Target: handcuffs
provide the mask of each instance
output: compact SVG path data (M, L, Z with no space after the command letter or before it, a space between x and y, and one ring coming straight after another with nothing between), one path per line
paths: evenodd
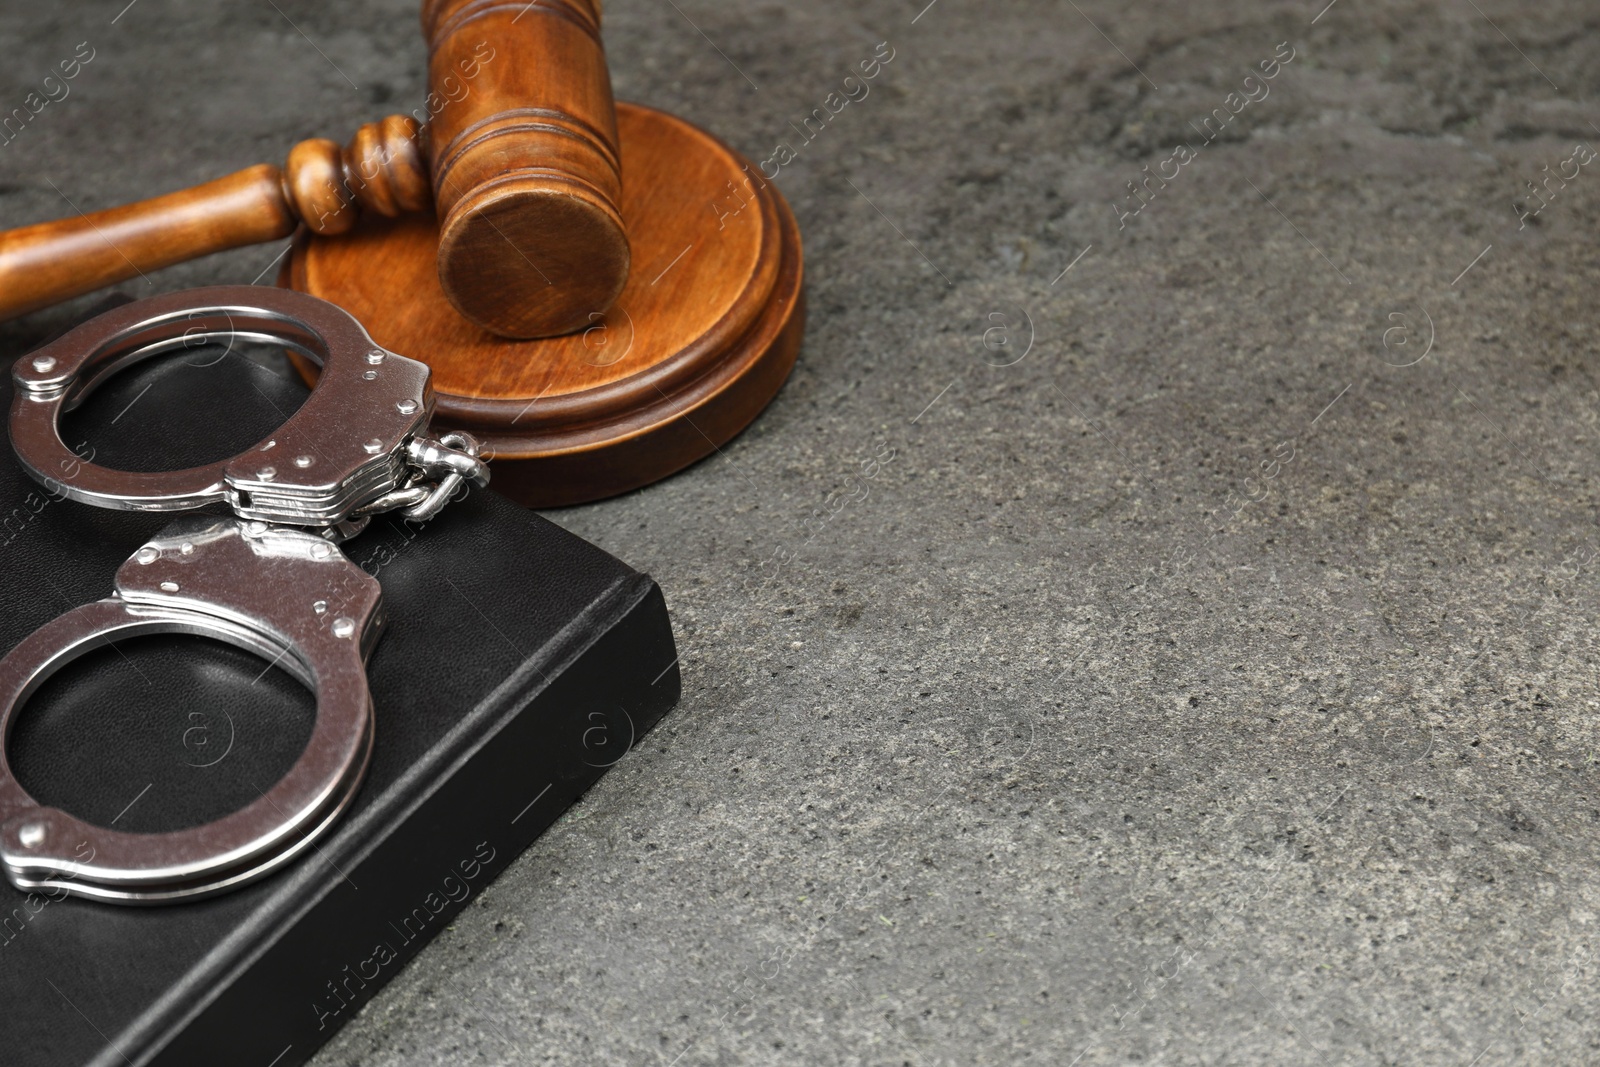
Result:
M0 661L0 863L9 882L24 891L53 890L113 903L163 903L223 892L273 871L311 846L349 806L363 778L373 744L374 714L365 665L384 625L379 584L339 549L376 514L396 510L415 522L431 518L468 484L483 487L490 477L476 441L464 433L429 434L433 403L429 366L378 347L350 314L315 297L280 289L234 286L190 290L123 305L85 323L18 361L9 429L22 467L58 495L100 507L140 511L187 511L222 503L233 514L182 517L140 547L117 571L111 597L73 609L39 628ZM129 833L92 825L34 799L16 781L4 748L23 703L48 677L85 653L125 638L153 632L199 635L241 647L280 665L316 695L316 718L307 747L286 775L243 809L201 826L167 833ZM226 338L281 344L321 364L321 375L306 402L266 439L232 459L184 470L149 473L111 470L86 461L63 443L59 420L113 374L146 358Z

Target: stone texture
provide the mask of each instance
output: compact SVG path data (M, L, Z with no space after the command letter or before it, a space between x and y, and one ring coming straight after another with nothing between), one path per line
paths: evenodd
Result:
M648 490L553 517L658 578L672 603L686 674L683 705L324 1049L317 1067L413 1064L1573 1064L1600 1059L1594 945L1600 906L1595 538L1600 171L1587 166L1520 232L1513 199L1600 135L1600 14L1587 2L1367 0L1132 4L891 0L809 4L614 1L606 35L617 94L680 112L763 160L786 141L798 156L778 177L806 236L812 317L800 367L769 413L719 456ZM71 92L0 153L0 221L12 225L159 193L421 103L423 58L413 2L210 4L118 3L0 8L0 104L8 111L81 39L98 49ZM895 58L809 145L792 128L886 39ZM132 292L254 279L278 250L266 247L165 271ZM1195 127L1284 42L1295 56L1208 146ZM1161 169L1181 140L1196 153L1135 217L1125 183ZM65 308L0 328L0 347L15 354L70 313Z

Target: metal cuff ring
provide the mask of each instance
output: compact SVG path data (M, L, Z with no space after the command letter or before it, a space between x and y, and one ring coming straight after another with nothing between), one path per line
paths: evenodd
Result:
M75 608L37 630L0 662L0 859L8 879L21 889L48 889L118 903L158 903L218 893L263 875L297 855L346 808L362 780L373 743L373 710L364 664L382 626L380 585L318 534L229 518L184 518L147 543L117 571L115 597ZM96 647L134 635L173 632L200 635L245 648L279 663L316 693L317 714L308 745L292 769L247 807L210 823L170 833L128 833L92 825L34 800L15 779L3 748L23 703L51 674Z
M353 316L332 304L292 291L252 286L221 286L167 294L117 307L75 328L17 363L10 426L13 448L31 476L71 499L102 507L144 511L185 511L225 499L244 518L318 526L334 526L358 503L391 490L404 479L406 441L426 425L434 405L427 365L379 348ZM179 471L129 472L103 468L76 455L62 440L58 421L111 375L132 364L161 354L227 338L283 344L320 363L323 371L309 398L272 435L237 457Z

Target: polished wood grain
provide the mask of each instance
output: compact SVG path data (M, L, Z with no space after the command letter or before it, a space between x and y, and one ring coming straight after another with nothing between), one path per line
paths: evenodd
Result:
M540 340L514 341L494 336L458 314L447 300L434 267L436 224L424 217L366 221L337 241L303 235L287 260L280 283L335 301L356 316L380 344L433 365L439 424L477 433L492 451L495 486L531 506L552 506L602 498L650 483L707 456L742 430L776 394L796 359L804 326L801 241L790 207L758 171L712 135L661 111L625 104L616 107L622 160L627 177L619 207L632 243L634 268L614 307L592 315L582 332Z
M551 336L586 327L591 313L604 313L621 291L629 272L630 246L619 208L622 182L610 79L600 35L600 4L592 0L426 0L421 23L429 46L429 91L420 118L394 116L362 127L345 148L320 137L294 145L283 168L260 165L192 189L106 211L0 233L0 321L192 258L289 235L298 224L320 236L352 232L363 218L439 208L436 258L442 291L468 319L491 331L518 338Z
M392 115L379 122L364 124L342 150L331 140L313 139L300 142L290 151L283 185L298 216L310 231L326 235L343 233L353 228L363 214L390 217L431 208L433 199L423 146L427 136L416 120L410 116Z
M346 148L321 138L299 143L291 151L285 168L261 164L190 189L120 207L0 233L0 321L158 269L220 251L287 237L302 222L313 231L332 234L351 229L363 213L390 215L423 209L431 205L431 186L420 147L418 123L408 116L393 116L361 128Z
M431 121L430 149L439 220L438 271L443 292L465 317L496 334L520 338L553 336L588 326L590 314L606 312L621 292L630 268L629 242L620 210L622 178L609 73L600 36L600 5L594 0L427 0L421 17L430 52L430 81L436 88L463 70L474 73L461 98L449 101Z

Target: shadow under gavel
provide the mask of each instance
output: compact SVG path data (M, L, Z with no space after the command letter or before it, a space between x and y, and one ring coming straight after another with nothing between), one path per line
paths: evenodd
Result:
M620 212L621 176L615 110L601 38L599 0L549 0L537 5L498 5L469 0L428 0L421 15L430 55L426 124L400 114L362 126L343 149L330 139L308 139L293 146L284 167L260 164L196 187L125 206L0 233L0 321L161 268L228 249L285 238L301 226L327 236L351 231L363 215L393 216L435 208L439 219L438 271L444 293L465 318L502 337L551 337L585 327L620 295L629 271L629 244Z

